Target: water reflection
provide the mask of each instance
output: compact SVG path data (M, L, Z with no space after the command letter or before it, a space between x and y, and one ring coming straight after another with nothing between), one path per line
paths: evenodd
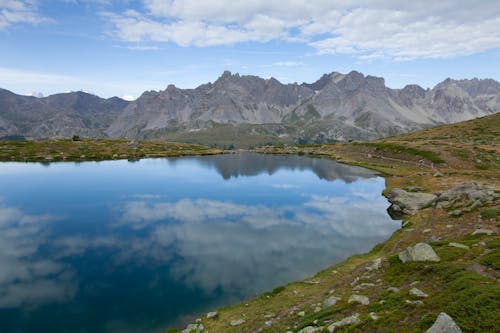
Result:
M346 182L351 182L361 178L373 177L374 172L370 170L358 167L335 163L330 160L315 158L306 158L294 155L271 155L248 153L246 154L232 154L217 156L208 156L198 160L201 164L215 168L220 175L226 180L232 177L245 176L253 176L265 173L271 175L282 169L295 170L311 170L321 179L331 180L340 179ZM177 159L170 159L172 164L176 163Z
M74 275L71 267L50 258L45 258L40 255L40 249L47 244L46 229L47 224L55 218L47 215L27 215L17 208L7 206L0 201L0 308L30 307L48 302L65 302L73 297L77 287L74 280Z
M55 332L156 332L209 308L243 299L291 281L304 278L354 253L366 251L392 233L399 226L386 215L387 201L380 195L385 182L367 170L340 165L331 161L299 157L246 154L174 159L143 160L135 163L123 161L78 164L56 163L42 169L37 164L0 163L0 188L10 190L0 192L4 199L0 204L0 332L48 331Z

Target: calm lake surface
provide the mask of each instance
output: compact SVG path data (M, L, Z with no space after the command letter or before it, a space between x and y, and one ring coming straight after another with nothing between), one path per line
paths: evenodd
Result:
M377 243L387 239L401 224L391 220L386 211L389 202L380 195L385 186L384 179L365 169L338 164L328 160L294 156L274 156L250 154L162 159L147 159L136 162L121 161L41 164L35 163L0 163L0 332L160 332L170 326L181 325L210 309L242 300L292 281L307 278L318 271L355 253L368 251Z

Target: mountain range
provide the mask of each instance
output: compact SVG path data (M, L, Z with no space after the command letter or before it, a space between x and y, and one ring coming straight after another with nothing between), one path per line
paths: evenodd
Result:
M53 95L43 98L18 95L0 88L0 137L17 135L32 138L49 138L74 136L172 140L219 145L235 144L240 146L269 143L305 143L350 140L364 140L393 135L442 124L457 122L495 113L500 111L500 83L491 79L444 80L431 89L424 89L417 85L408 85L401 89L387 88L383 78L364 75L355 71L345 74L335 72L324 75L314 83L284 84L273 78L265 79L259 77L235 74L226 71L214 82L201 85L194 89L180 89L171 84L164 91L146 91L137 100L129 102L116 97L105 99L83 92L75 92Z

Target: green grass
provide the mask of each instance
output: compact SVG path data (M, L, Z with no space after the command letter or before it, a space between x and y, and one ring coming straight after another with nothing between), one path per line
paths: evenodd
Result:
M481 213L481 217L487 219L496 219L498 218L500 214L500 210L496 209L488 209L482 212Z
M220 151L198 145L156 141L140 142L142 141L132 142L127 140L109 139L85 139L81 138L77 140L67 139L35 141L34 140L16 141L0 141L0 161L46 162L67 161L97 161L123 159L136 160L147 157L170 157L190 155L202 155L220 153Z
M424 150L412 147L404 146L392 143L378 142L369 142L365 143L357 143L355 144L368 146L375 147L375 150L385 151L397 154L405 154L417 156L421 157L431 162L436 163L445 163L445 162L438 153L432 151Z

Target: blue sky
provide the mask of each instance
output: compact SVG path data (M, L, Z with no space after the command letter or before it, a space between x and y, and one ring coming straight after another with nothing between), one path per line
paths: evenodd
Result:
M492 78L500 81L500 7L496 1L426 0L413 2L388 0L370 1L293 0L276 2L265 0L240 1L222 0L115 0L0 0L0 87L22 94L40 92L45 95L74 90L85 90L104 97L119 96L138 97L144 90L161 90L172 84L185 88L193 88L200 84L214 81L225 70L268 78L272 76L283 82L313 82L324 73L336 71L344 73L355 70L385 78L388 86L398 88L410 83L431 87L446 78Z

